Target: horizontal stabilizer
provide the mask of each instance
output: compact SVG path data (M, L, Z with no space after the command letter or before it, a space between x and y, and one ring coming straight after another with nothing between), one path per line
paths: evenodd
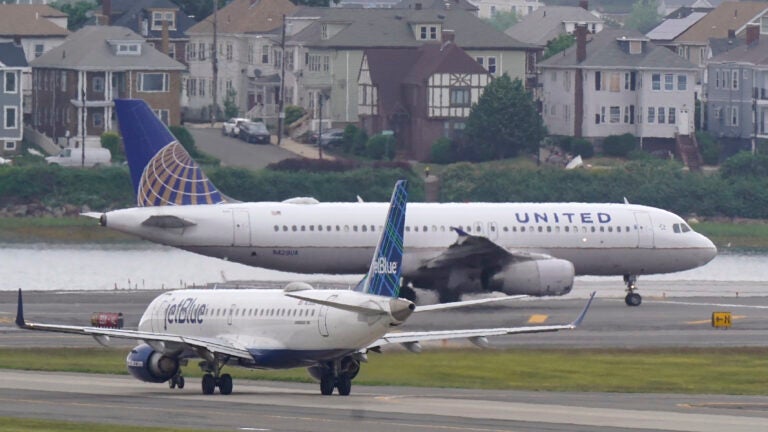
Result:
M181 218L177 216L169 215L153 215L148 218L142 222L142 226L148 226L167 229L168 228L183 228L196 225L194 222Z
M370 315L385 315L389 313L389 311L374 307L370 307L362 305L342 302L337 299L330 300L328 294L321 291L307 292L305 291L300 294L295 292L285 293L286 296L327 306L342 310Z
M494 303L499 302L527 298L530 296L524 295L515 295L509 296L497 297L455 302L443 303L428 305L423 305L417 306L415 312L420 312L440 310L450 309L470 306L488 303Z

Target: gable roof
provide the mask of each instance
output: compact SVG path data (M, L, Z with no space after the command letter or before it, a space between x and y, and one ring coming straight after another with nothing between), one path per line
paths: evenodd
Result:
M420 9L446 10L457 9L475 12L479 11L479 7L466 0L403 0L393 6L394 8L403 9L419 10Z
M576 46L572 46L561 54L556 55L540 63L540 67L581 67L592 68L607 67L641 69L685 69L696 70L696 66L668 49L654 44L637 31L631 30L625 30L607 29L593 36L586 46L587 55L585 60L579 64L576 60ZM644 40L642 53L636 54L630 54L620 47L619 40Z
M748 45L742 43L732 47L732 48L715 56L707 62L710 64L719 63L744 63L756 65L768 65L768 41L758 40L758 42Z
M525 16L517 23L505 31L507 35L521 41L539 45L545 45L551 40L556 38L565 32L563 25L564 22L602 23L603 21L588 11L580 7L564 6L547 6L539 8Z
M149 26L148 37L157 38L161 38L161 30L151 30L151 24L152 18L150 10L155 9L172 9L177 11L175 18L176 30L169 30L169 37L172 39L187 39L186 31L194 25L195 21L190 18L174 3L169 0L113 0L112 3L111 25L126 27L140 34L141 32L141 23L143 19L147 19Z
M46 5L32 5L0 4L0 36L65 36L69 34L68 30L54 23L46 18L67 18L66 14L51 7Z
M4 43L0 43L0 68L10 68L29 67L22 47L12 42L6 42Z
M671 18L663 20L658 26L646 33L646 36L652 40L657 41L672 41L689 28L702 19L708 14L704 12L693 12L683 18Z
M682 42L697 42L705 45L709 38L724 38L728 36L728 31L741 29L749 22L768 11L768 3L739 1L735 2L728 1L721 4L679 36L675 41Z
M86 26L71 35L61 44L31 62L31 67L38 68L73 69L84 70L111 70L115 71L130 70L186 70L185 66L149 45L141 36L127 28L118 26ZM140 55L115 55L113 48L109 45L108 41L133 41L140 42L142 46Z
M271 32L281 27L283 15L289 15L295 11L297 7L289 0L235 0L217 12L217 32L224 34L249 33L266 33ZM213 34L213 13L187 30L187 34Z
M303 42L306 46L322 48L350 48L354 49L404 47L417 47L423 45L426 41L416 39L411 25L441 23L443 29L454 31L456 44L465 49L503 49L507 50L536 49L537 46L521 42L506 35L487 22L464 10L414 10L392 9L317 8L311 7L301 7L292 17L317 17L314 21L304 29L291 37L293 42ZM320 39L320 29L323 24L344 25L343 29L326 40Z

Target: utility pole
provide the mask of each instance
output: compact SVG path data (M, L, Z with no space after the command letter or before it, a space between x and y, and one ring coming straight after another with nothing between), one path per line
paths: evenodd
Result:
M283 133L285 116L284 109L285 76L285 63L286 65L285 52L286 26L286 15L283 13L282 20L281 43L281 63L280 86L278 98L278 127L277 146L281 145Z
M82 105L81 112L82 123L81 142L81 167L85 167L85 144L87 124L87 109L86 105L87 93L86 94L87 84L86 78L87 76L87 72L82 72L83 80L82 79L81 98Z
M218 68L217 25L218 0L213 0L213 42L211 51L212 63L212 72L213 76L212 81L212 97L213 101L210 115L211 125L213 127L216 120L218 109L217 101L218 79Z
M323 101L324 97L322 93L319 93L318 103L319 111L318 136L317 140L319 155L319 159L323 159L322 148L322 126L323 114L322 116Z

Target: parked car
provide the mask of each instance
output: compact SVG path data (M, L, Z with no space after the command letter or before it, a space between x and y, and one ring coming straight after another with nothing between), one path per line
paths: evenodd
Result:
M244 122L239 127L239 138L249 143L257 143L270 144L270 134L266 126L263 122Z
M230 136L235 137L239 135L239 127L242 123L249 122L249 120L245 118L231 118L222 124L222 134L226 136Z
M109 149L98 147L85 147L85 157L83 162L83 152L82 148L69 148L64 148L58 155L46 157L45 159L49 165L55 165L77 167L83 166L88 167L103 165L109 165L111 162L111 153Z
M323 130L321 136L319 140L315 139L315 143L323 147L326 147L341 144L344 139L344 130L340 129L332 128L333 129Z

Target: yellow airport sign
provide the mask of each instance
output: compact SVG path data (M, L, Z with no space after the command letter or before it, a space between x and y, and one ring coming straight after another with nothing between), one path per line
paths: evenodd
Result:
M714 328L730 328L732 323L731 312L713 312L711 320L712 326Z

